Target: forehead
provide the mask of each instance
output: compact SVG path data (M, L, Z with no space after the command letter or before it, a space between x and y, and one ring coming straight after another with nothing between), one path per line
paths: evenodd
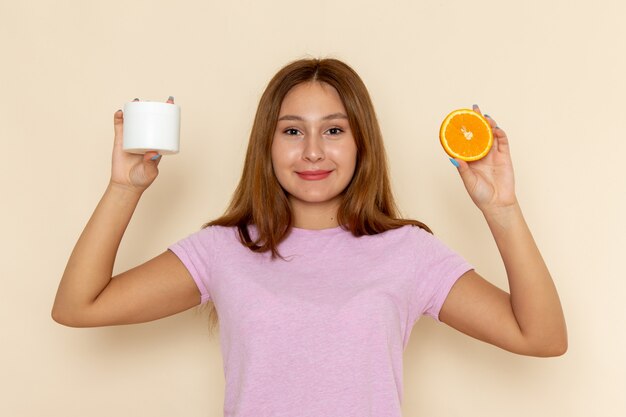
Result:
M287 112L338 112L346 112L340 96L336 89L330 85L323 82L313 81L299 84L291 88L284 98L281 107L281 115Z

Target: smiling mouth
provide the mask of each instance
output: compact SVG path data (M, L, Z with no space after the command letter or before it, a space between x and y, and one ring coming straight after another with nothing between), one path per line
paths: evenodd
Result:
M307 180L320 180L326 178L333 171L306 171L304 172L297 172L300 178Z

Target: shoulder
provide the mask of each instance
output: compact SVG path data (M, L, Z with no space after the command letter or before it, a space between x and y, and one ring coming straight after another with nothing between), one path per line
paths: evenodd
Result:
M379 236L379 238L390 241L401 241L405 243L409 243L411 242L416 244L420 242L427 242L435 237L425 230L417 226L411 225L405 225L398 228L388 230L375 236Z
M215 244L215 243L228 241L236 238L237 234L237 227L229 227L213 225L205 227L190 233L177 243L197 244L205 246Z
M364 235L354 239L364 248L376 252L383 252L389 255L392 254L396 257L400 257L407 256L419 250L420 246L423 246L428 239L427 235L431 236L428 232L416 226L410 225L405 225L398 228L390 229L380 233L372 235Z
M411 251L421 258L437 258L443 256L447 256L456 255L456 252L444 243L441 239L427 231L417 226L411 225L406 225L397 229L389 230L383 233L390 242L394 242L395 244Z
M210 225L212 226L207 226L201 229L198 233L208 236L219 237L227 237L235 235L239 232L236 226L230 226Z

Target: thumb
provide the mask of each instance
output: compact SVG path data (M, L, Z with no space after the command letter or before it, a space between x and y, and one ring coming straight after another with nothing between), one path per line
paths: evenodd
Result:
M457 168L461 176L465 175L469 169L469 166L467 162L463 160L454 158L449 158L452 162Z
M456 166L460 176L465 186L469 190L476 180L476 174L470 169L469 165L466 161L459 159L454 158L450 158L450 161Z
M143 154L143 161L146 162L153 162L157 163L161 160L162 155L156 151L149 151Z

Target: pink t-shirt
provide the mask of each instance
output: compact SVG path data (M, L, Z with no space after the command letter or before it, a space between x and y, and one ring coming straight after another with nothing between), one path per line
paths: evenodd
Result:
M424 314L437 320L441 306L456 279L473 267L434 236L415 226L406 226L376 235L357 237L339 227L320 230L292 228L292 232L277 248L288 261L270 259L270 253L255 253L241 244L235 227L210 226L188 236L169 247L184 263L200 290L202 302L213 301L219 316L219 331L225 378L224 417L400 417L403 392L403 353L415 322ZM250 232L254 238L257 230L251 225Z

